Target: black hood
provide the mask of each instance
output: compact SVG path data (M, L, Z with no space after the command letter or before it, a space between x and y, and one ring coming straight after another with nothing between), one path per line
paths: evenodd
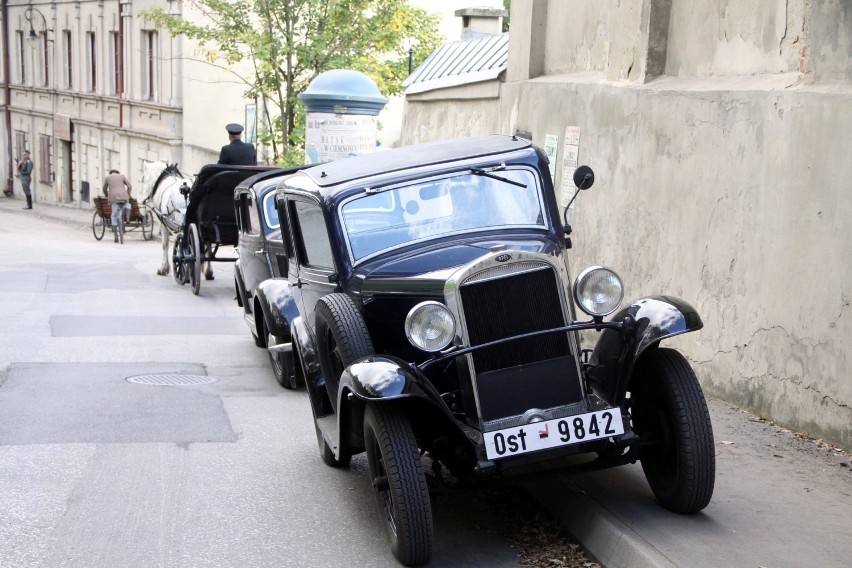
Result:
M387 255L366 262L356 269L351 282L353 290L367 296L384 291L391 291L396 294L442 295L444 284L451 270L472 262L489 253L492 248L499 245L505 245L509 251L514 250L529 252L549 253L558 247L553 242L539 237L520 236L516 239L507 239L503 234L499 240L483 237L462 241L452 244L442 243L420 248L409 247L391 255Z

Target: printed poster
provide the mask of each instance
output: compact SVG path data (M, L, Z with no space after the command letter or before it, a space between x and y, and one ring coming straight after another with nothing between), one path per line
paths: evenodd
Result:
M576 126L568 126L565 130L563 155L562 160L561 185L561 199L560 203L564 207L570 202L576 190L573 180L573 175L578 165L580 137L580 128ZM572 202L571 208L575 207Z

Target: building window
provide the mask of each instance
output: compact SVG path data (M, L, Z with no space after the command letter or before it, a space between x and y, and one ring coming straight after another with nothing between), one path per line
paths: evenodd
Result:
M72 39L70 30L64 30L62 36L62 47L63 59L62 63L63 75L63 87L69 90L73 89L72 48Z
M15 157L20 158L26 148L27 150L27 137L25 132L21 131L15 131Z
M25 44L23 31L16 31L16 50L18 55L16 63L16 70L18 83L24 84L26 80L25 53Z
M86 32L86 87L88 92L95 92L97 87L97 62L96 55L97 51L95 32Z
M46 87L50 85L50 73L48 44L47 31L41 37L39 43L39 54L41 59L42 75L42 85Z
M52 140L50 136L44 135L39 135L39 160L38 165L39 177L39 181L46 183L52 183L52 174L51 176L53 162L52 145Z
M157 32L153 31L143 31L142 44L142 96L143 100L156 100L156 79L158 75L157 40Z
M110 32L109 49L110 50L108 63L109 67L109 94L120 96L123 94L123 69L121 40L121 36L116 32Z

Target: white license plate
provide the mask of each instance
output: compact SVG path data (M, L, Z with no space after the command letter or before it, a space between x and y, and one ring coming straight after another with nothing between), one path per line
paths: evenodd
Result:
M486 452L488 459L499 459L531 452L575 444L623 434L624 430L620 409L616 408L528 424L485 433Z

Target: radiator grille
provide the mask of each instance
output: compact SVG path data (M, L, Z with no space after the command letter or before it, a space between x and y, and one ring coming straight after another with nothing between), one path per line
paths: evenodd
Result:
M478 345L511 336L558 327L565 325L557 286L558 280L552 268L548 268L474 283L463 283L460 290L464 315L471 345ZM529 338L480 350L473 352L473 361L478 374L564 356L570 354L567 333L559 333Z

